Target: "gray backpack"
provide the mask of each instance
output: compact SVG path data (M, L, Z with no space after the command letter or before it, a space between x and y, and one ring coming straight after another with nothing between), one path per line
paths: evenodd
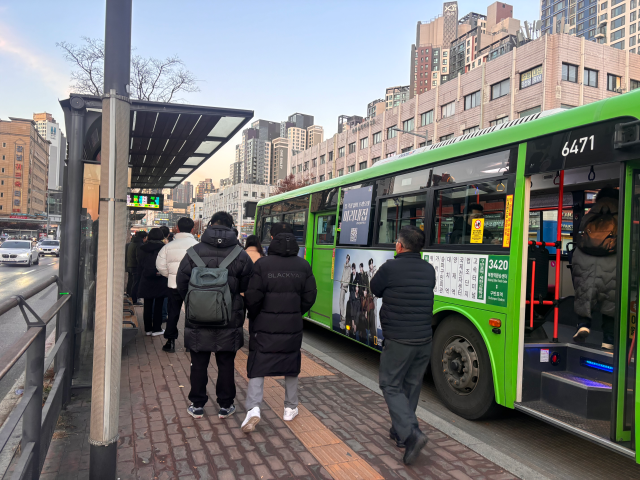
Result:
M212 327L223 327L229 324L232 314L232 298L228 283L228 272L227 268L238 256L244 250L237 244L217 268L208 268L192 247L186 251L189 256L196 265L192 270L187 293L185 300L186 318L188 322L198 325Z

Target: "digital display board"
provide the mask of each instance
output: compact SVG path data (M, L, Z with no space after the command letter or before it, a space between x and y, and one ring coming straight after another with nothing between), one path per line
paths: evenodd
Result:
M127 194L127 206L129 209L133 209L137 210L144 209L162 211L163 209L163 205L164 195L136 194Z

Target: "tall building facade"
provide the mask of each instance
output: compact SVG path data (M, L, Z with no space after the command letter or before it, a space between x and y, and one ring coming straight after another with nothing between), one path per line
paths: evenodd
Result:
M271 178L270 185L276 185L280 179L281 180L285 179L288 175L288 162L289 142L287 138L279 137L279 138L272 140L272 157Z
M0 215L21 214L46 214L47 179L48 173L49 149L50 143L40 135L34 120L9 117L9 121L0 120Z
M252 122L251 127L242 131L242 147L237 149L236 153L236 163L240 163L240 181L245 183L268 184L270 179L271 157L271 141L280 136L280 122L274 122L260 119Z
M386 103L386 110L390 109L404 103L410 99L410 86L397 86L393 87L390 87L386 89L385 99Z
M458 137L544 111L556 109L568 109L621 94L640 87L640 56L565 34L543 36L485 62L481 66L422 94L353 129L349 129L297 155L290 160L291 170L299 181L306 180L315 183L371 167L379 160L421 147ZM414 131L427 139L394 131L394 128Z
M202 201L205 195L212 192L214 189L214 185L212 179L209 178L199 182L196 188L196 197L197 201Z
M59 125L55 120L51 114L44 112L34 114L33 119L36 123L36 127L41 137L50 142L49 149L49 154L48 189L53 190L61 190L63 177L64 165L66 154L66 138L61 130Z
M381 114L386 108L386 101L383 99L377 99L367 104L367 118L370 119L376 116Z
M188 204L192 202L193 196L193 186L189 181L185 181L173 189L172 197L173 201L179 203Z

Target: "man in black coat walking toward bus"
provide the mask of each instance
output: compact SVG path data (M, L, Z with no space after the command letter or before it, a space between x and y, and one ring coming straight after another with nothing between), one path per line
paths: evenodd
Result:
M260 406L263 398L264 376L285 376L285 392L283 421L292 421L298 413L297 383L301 367L301 346L303 334L303 322L302 315L308 311L315 302L317 293L316 284L311 267L306 260L298 256L299 247L290 225L285 223L275 223L271 228L272 239L266 256L254 264L254 268L245 297L248 312L250 337L247 370L249 381L245 404L247 415L242 425L243 432L248 433L254 430L256 425L260 420Z
M405 226L400 230L396 246L397 256L381 266L371 280L370 284L372 293L383 300L380 317L384 340L380 362L379 383L389 410L392 422L390 434L399 447L405 447L404 464L412 464L427 443L427 437L420 431L415 413L417 406L423 378L431 354L432 320L435 280L435 270L430 264L422 259L420 252L425 242L424 232L414 226Z

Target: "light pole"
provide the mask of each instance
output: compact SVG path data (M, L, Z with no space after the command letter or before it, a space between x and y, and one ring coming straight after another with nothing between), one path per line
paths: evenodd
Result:
M425 139L425 141L428 141L428 139L427 135L423 135L409 131L405 131L395 127L391 127L392 130L402 133L409 134Z
M47 209L47 222L45 238L48 238L48 234L50 222L49 218L50 208L50 197L49 190L48 188L46 193Z

